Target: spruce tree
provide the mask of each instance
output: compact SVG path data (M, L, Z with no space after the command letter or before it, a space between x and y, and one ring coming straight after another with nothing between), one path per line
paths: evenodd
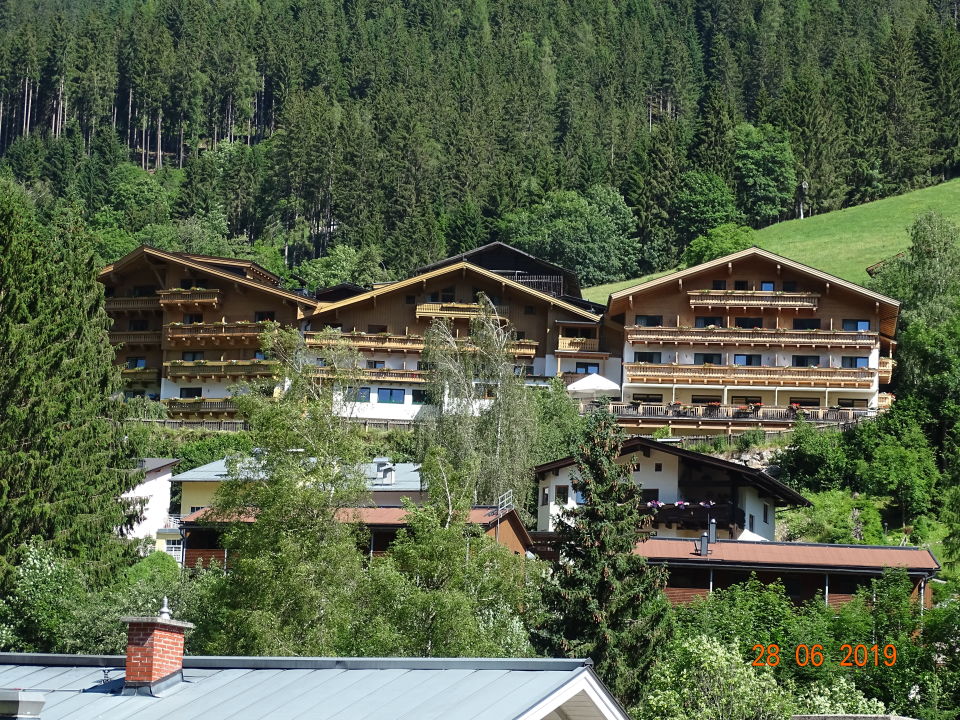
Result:
M666 571L647 565L644 558L633 552L642 539L641 524L646 509L639 486L631 479L632 465L618 463L625 435L612 414L604 407L588 417L585 435L575 454L578 473L571 484L582 500L574 509L565 511L557 531L557 558L544 593L546 608L551 614L537 634L543 650L558 656L593 658L597 673L626 707L637 705L648 669L671 629L670 607L662 591L665 585Z
M6 181L0 183L0 583L15 559L17 548L33 537L85 561L93 574L106 574L123 546L114 541L115 533L129 518L118 497L136 482L136 476L124 469L123 432L113 416L119 379L108 338L109 320L103 309L103 290L96 280L92 255L70 227L55 230L41 226L25 193Z

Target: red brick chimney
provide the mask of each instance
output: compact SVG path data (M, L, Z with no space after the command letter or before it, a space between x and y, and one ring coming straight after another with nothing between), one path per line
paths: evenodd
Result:
M126 654L125 688L152 688L168 680L178 681L181 677L185 630L194 627L191 623L171 619L166 597L158 617L124 617L120 620L128 624L128 638Z

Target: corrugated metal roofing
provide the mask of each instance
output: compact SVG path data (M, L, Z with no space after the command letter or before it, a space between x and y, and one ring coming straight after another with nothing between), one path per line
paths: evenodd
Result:
M710 544L707 558L697 554L697 544L694 539L668 538L652 538L637 545L636 552L653 561L670 560L717 564L796 567L828 567L877 570L888 568L904 567L911 571L932 572L939 569L939 564L929 550L915 547L818 544L808 543L754 542L733 540L720 540Z
M286 720L495 720L520 717L535 705L590 670L584 661L556 660L415 659L185 658L183 680L158 692L157 696L122 695L123 657L60 657L54 665L41 663L57 656L26 656L0 653L0 688L15 688L45 694L45 704L40 720L168 720L263 720L279 718ZM88 665L100 661L105 667Z

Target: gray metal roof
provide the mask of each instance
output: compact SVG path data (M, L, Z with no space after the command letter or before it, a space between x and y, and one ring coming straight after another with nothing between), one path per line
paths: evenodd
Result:
M508 660L489 659L265 658L184 657L183 680L158 691L156 696L122 694L123 656L65 656L0 653L0 687L43 693L45 701L40 720L168 720L264 720L271 718L311 720L492 720L535 717L553 718L552 713L530 715L531 710L569 683L597 683L587 661L536 659ZM626 718L626 714L604 712L593 703L584 718ZM587 694L582 690L577 696L582 703Z
M375 462L367 463L361 467L369 490L421 491L420 465L416 463L390 463L394 470L394 481L389 484L377 481L377 461L389 461L384 458L375 458ZM228 478L227 457L198 467L172 477L172 482L221 482Z

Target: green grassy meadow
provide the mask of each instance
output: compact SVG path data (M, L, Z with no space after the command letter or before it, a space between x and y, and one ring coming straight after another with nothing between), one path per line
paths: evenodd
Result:
M928 188L825 214L776 224L758 231L757 240L760 247L854 282L862 283L868 278L865 268L908 247L907 228L918 214L928 210L936 210L960 225L960 178ZM643 277L583 289L584 298L604 304L611 293L666 274L662 272Z

